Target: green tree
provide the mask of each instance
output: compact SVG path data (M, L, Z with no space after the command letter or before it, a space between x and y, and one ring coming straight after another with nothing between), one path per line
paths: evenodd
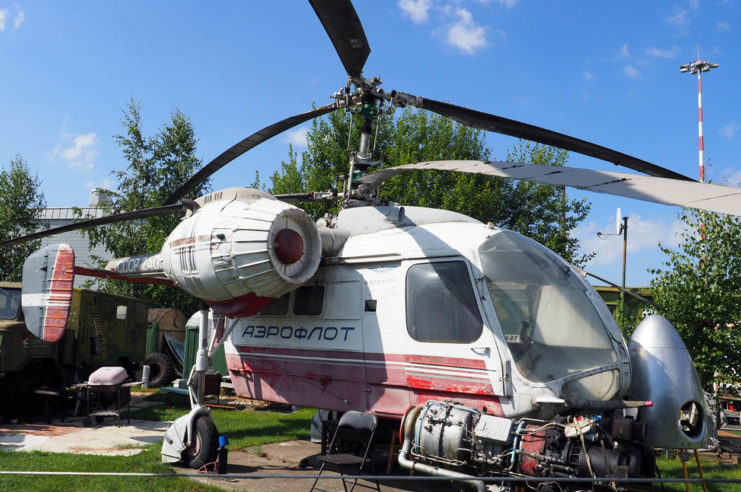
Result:
M126 169L111 172L118 181L118 187L113 193L109 213L118 213L159 206L194 173L200 168L201 162L196 156L197 141L190 119L178 109L172 112L171 121L150 137L144 135L141 122L141 104L132 99L126 107L121 121L125 132L114 136L127 162ZM159 252L165 239L178 223L181 217L176 214L167 216L150 218L142 221L124 222L87 230L92 246L102 245L116 257L122 257ZM151 305L180 308L187 316L198 309L198 301L181 290L175 288L108 280L103 282L101 290L121 295L127 295L146 299ZM205 182L192 191L186 198L194 198L208 192L210 184Z
M522 233L544 244L576 264L581 265L592 256L580 253L577 240L569 234L590 210L586 200L567 200L563 188L551 186L454 172L420 171L397 176L381 185L380 198L399 203L451 210ZM397 115L391 110L380 115L377 123L376 154L389 167L421 161L457 159L488 160L492 152L486 146L483 132L454 122L437 114L406 108ZM324 191L336 187L341 188L338 180L348 172L348 149L356 149L359 136L359 120L355 117L353 125L345 112L337 111L314 121L307 135L308 150L300 155L291 147L288 160L272 177L272 193L293 193L305 191ZM550 147L521 142L508 153L507 159L536 164L565 165L568 152ZM309 203L301 205L314 217L337 211L338 204Z
M662 252L668 256L662 267L650 271L656 276L651 283L653 299L661 308L660 312L672 322L681 335L693 359L704 386L710 390L713 382L724 383L737 383L741 375L738 365L741 355L741 256L741 218L727 215L684 209L679 218L686 224L677 251L660 245Z
M37 175L32 175L26 163L18 154L10 163L7 169L3 168L0 172L0 237L9 239L18 237L40 229L39 213L46 207L44 195L40 188L41 182ZM38 249L41 241L37 240L18 245L11 248L0 249L0 279L8 281L20 281L22 277L22 270L25 259L33 252Z

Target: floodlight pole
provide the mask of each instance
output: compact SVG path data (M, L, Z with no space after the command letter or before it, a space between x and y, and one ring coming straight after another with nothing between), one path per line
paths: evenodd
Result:
M700 60L698 55L698 59L688 64L680 65L680 72L687 72L691 74L697 74L698 82L698 120L699 142L699 166L700 182L705 182L704 161L704 149L703 126L702 93L702 80L701 76L703 72L707 72L714 68L718 68L718 64Z
M625 298L626 278L626 270L627 248L628 217L629 216L622 217L621 231L623 235L623 255L622 288L620 300L620 316L621 328L625 327L624 318L624 302Z

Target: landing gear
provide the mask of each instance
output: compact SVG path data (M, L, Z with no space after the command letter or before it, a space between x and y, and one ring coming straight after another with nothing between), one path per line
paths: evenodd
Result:
M182 460L185 466L196 469L200 468L207 463L212 463L216 459L218 448L218 438L216 428L211 418L201 414L196 420L194 426L194 433L190 443L183 452L183 456Z
M188 389L191 405L191 410L188 414L177 418L165 434L161 453L163 463L175 463L179 462L186 466L197 469L205 465L216 461L218 453L218 435L209 409L203 406L203 395L205 380L205 375L211 359L225 339L236 325L236 320L232 320L228 329L224 331L224 318L220 319L215 326L214 333L209 342L208 335L208 310L202 310L199 334L199 348L196 358L195 365L192 370L188 382Z
M218 447L217 431L208 408L197 406L187 414L177 418L165 433L161 454L163 463L181 463L185 466L197 469L208 463L216 462Z

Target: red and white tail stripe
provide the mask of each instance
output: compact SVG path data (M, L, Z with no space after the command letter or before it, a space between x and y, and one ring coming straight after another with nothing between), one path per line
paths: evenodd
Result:
M59 341L63 336L71 305L74 279L74 265L75 257L74 252L68 244L60 244L45 248L31 255L24 264L22 302L26 326L31 333L44 341L53 342Z

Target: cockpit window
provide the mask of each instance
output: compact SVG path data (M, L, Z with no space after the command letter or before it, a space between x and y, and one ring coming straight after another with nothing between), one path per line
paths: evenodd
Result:
M497 316L516 365L523 376L534 382L543 382L563 377L574 372L614 362L618 359L605 326L588 296L584 285L571 269L549 250L515 233L502 231L488 239L479 249L482 266Z
M16 319L20 305L21 295L20 289L0 289L0 319Z
M468 343L476 340L482 335L483 325L467 266L463 261L449 261L447 262L424 263L414 265L408 270L406 283L407 309L407 331L414 340L425 342Z

